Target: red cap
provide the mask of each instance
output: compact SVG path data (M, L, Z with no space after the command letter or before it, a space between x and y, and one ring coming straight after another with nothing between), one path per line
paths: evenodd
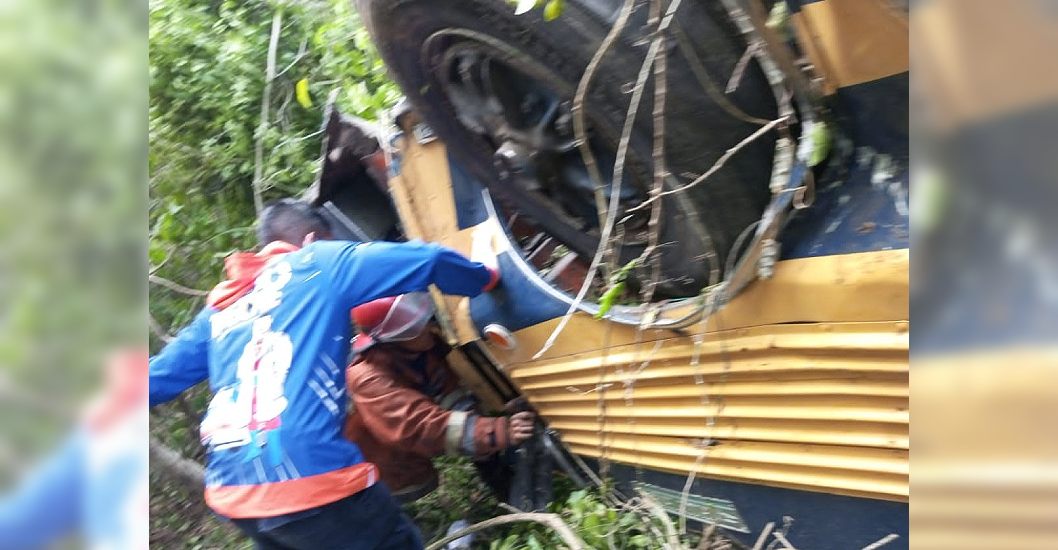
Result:
M383 322L396 301L397 297L393 296L374 300L356 307L352 309L352 319L361 331L365 333L369 333L375 328Z

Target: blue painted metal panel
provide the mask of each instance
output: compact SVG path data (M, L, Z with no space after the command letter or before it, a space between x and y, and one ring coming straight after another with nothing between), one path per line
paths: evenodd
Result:
M909 71L898 74L838 89L834 97L834 110L838 115L838 119L857 146L866 146L890 155L906 164L909 148Z
M491 292L482 294L470 300L471 316L479 331L491 323L498 323L513 331L528 327L563 315L568 307L566 303L523 273L521 269L510 256L514 251L499 255L499 264L502 275L501 284Z
M910 246L908 173L907 164L900 165L861 151L861 160L852 157L847 167L847 176L817 189L815 202L810 208L795 212L779 236L782 246L782 259L788 259L905 248ZM887 162L891 168L887 176L880 165Z

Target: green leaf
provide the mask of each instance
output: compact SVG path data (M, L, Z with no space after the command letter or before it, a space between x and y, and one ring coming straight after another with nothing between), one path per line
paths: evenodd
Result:
M645 548L649 547L649 540L647 536L640 534L641 535L636 535L629 538L629 543L636 547L641 548Z
M499 548L501 550L512 550L516 547L518 536L517 534L512 534L505 538Z
M549 0L545 6L543 14L543 19L546 21L552 21L556 19L561 15L564 6L562 0Z
M616 301L623 293L625 289L625 283L621 281L609 287L599 299L598 303L599 307L598 311L594 314L594 319L602 319L612 308Z
M307 78L302 78L295 84L295 95L298 102L303 108L308 109L313 106L309 91L309 82Z
M809 160L809 166L816 166L825 160L829 152L830 142L830 132L825 122L820 121L813 123L810 135L813 147L811 156Z

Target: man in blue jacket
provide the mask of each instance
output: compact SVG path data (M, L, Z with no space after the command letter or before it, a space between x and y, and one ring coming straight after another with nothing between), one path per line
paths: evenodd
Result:
M435 283L446 294L474 296L495 286L499 273L439 245L422 243L368 243L316 240L329 234L326 220L305 203L287 199L267 207L259 221L260 253L235 253L224 262L228 278L210 293L206 306L189 325L150 362L150 405L167 402L197 383L208 378L213 396L201 426L201 437L209 452L204 499L215 512L231 519L254 539L259 548L296 549L421 548L419 535L378 481L376 466L364 460L358 447L341 435L347 404L343 371L351 335L349 309L377 298L422 290Z

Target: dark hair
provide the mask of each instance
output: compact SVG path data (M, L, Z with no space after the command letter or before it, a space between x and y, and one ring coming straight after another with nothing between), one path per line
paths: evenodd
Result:
M316 233L319 238L328 238L330 234L330 225L326 218L317 210L305 202L291 198L284 198L267 205L259 216L257 232L259 241L263 245L275 241L281 241L300 246L308 234Z

